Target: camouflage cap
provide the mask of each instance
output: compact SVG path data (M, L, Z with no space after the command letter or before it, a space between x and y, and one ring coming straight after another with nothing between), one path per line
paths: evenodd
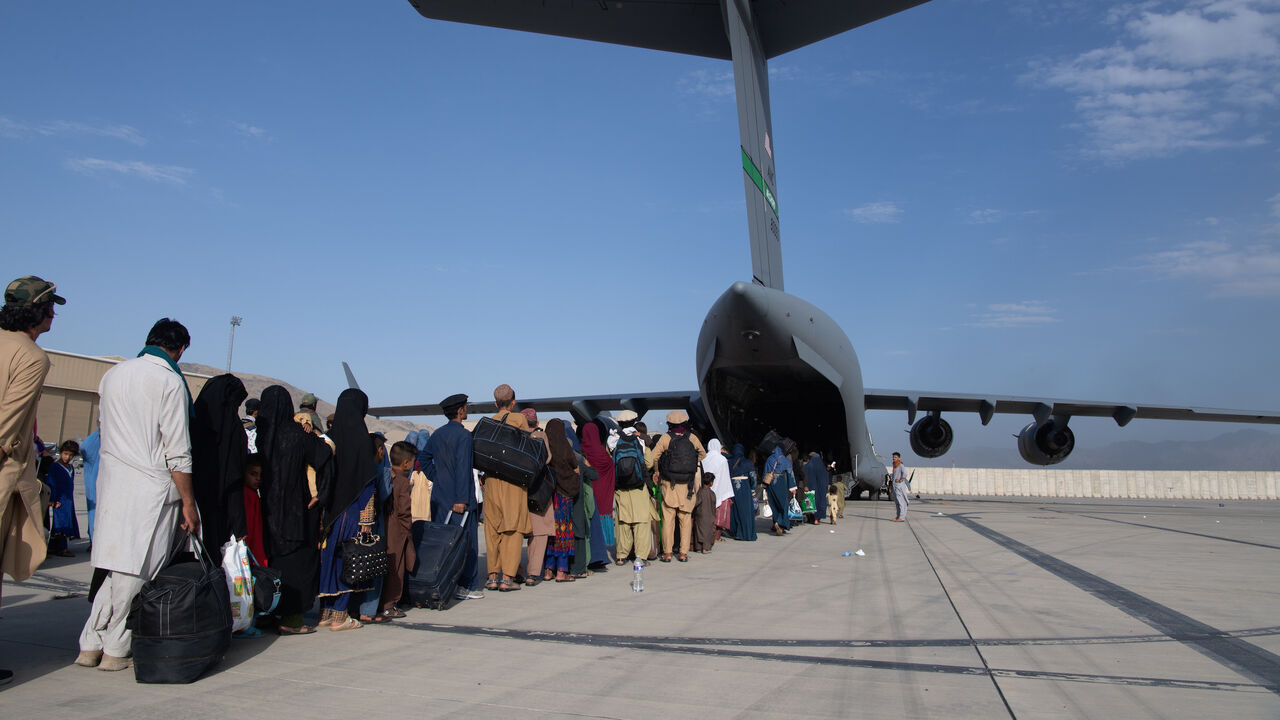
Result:
M28 307L51 299L55 303L60 305L66 302L64 298L54 293L57 285L35 276L25 276L12 281L6 288L4 297L5 305L13 307Z
M317 404L317 399L315 395L311 393L307 393L302 396L298 407L308 407L315 408Z

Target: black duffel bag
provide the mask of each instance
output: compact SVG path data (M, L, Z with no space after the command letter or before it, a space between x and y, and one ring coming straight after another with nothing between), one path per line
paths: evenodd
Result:
M195 560L174 562L146 583L132 602L126 625L132 632L131 648L136 682L143 683L191 683L222 660L230 644L232 629L231 599L225 575L221 567L211 562L198 537L189 536L194 552Z
M532 512L539 515L545 512L554 495L556 486L556 477L550 466L546 465L528 488L528 509Z
M379 535L363 534L342 541L339 547L339 555L342 561L340 579L342 583L353 589L369 588L374 580L385 576L391 568L385 540Z
M546 444L540 439L532 437L528 432L502 422L508 413L504 413L500 418L481 418L472 432L474 457L472 466L489 476L501 479L527 489L546 464Z

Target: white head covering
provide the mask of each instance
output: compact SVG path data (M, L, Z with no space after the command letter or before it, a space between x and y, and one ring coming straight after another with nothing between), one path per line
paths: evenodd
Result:
M717 506L734 496L733 487L730 475L730 471L727 459L720 451L722 446L719 440L714 438L709 441L707 448L707 458L701 463L704 473L709 472L714 474L715 478L712 483L712 490L715 495Z

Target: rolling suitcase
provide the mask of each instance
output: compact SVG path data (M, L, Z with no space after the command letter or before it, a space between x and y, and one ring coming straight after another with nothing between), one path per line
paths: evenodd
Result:
M133 601L125 626L132 631L131 647L136 681L140 683L191 683L222 660L229 646L232 633L231 601L224 570L210 561L198 538L192 538L195 561L175 561L145 584Z
M463 531L469 513L462 513L460 525L449 522L453 514L450 510L443 522L419 521L412 525L412 535L416 550L416 565L409 569L406 587L412 601L419 606L442 610L446 608L456 593L459 576L465 563L466 539Z

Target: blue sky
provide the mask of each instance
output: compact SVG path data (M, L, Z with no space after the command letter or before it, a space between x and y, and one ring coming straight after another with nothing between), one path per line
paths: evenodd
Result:
M32 273L54 280L69 300L43 345L86 354L135 354L152 321L167 314L185 322L195 338L186 360L223 366L231 314L245 318L236 335L235 369L280 377L332 399L344 385L339 362L349 360L374 404L437 400L457 390L479 395L507 381L524 397L694 388L694 343L705 311L724 289L750 272L732 81L728 62L425 20L407 3L13 3L0 11L0 224L10 276ZM866 386L1259 409L1280 409L1275 315L1280 306L1280 6L1275 2L1055 2L1032 8L972 0L939 0L771 60L774 141L787 289L829 312L858 348ZM1078 443L1190 438L1231 429L1171 423L1114 424L1076 419ZM956 417L957 442L998 447L1026 420ZM905 445L904 416L872 412L870 425L882 453Z

